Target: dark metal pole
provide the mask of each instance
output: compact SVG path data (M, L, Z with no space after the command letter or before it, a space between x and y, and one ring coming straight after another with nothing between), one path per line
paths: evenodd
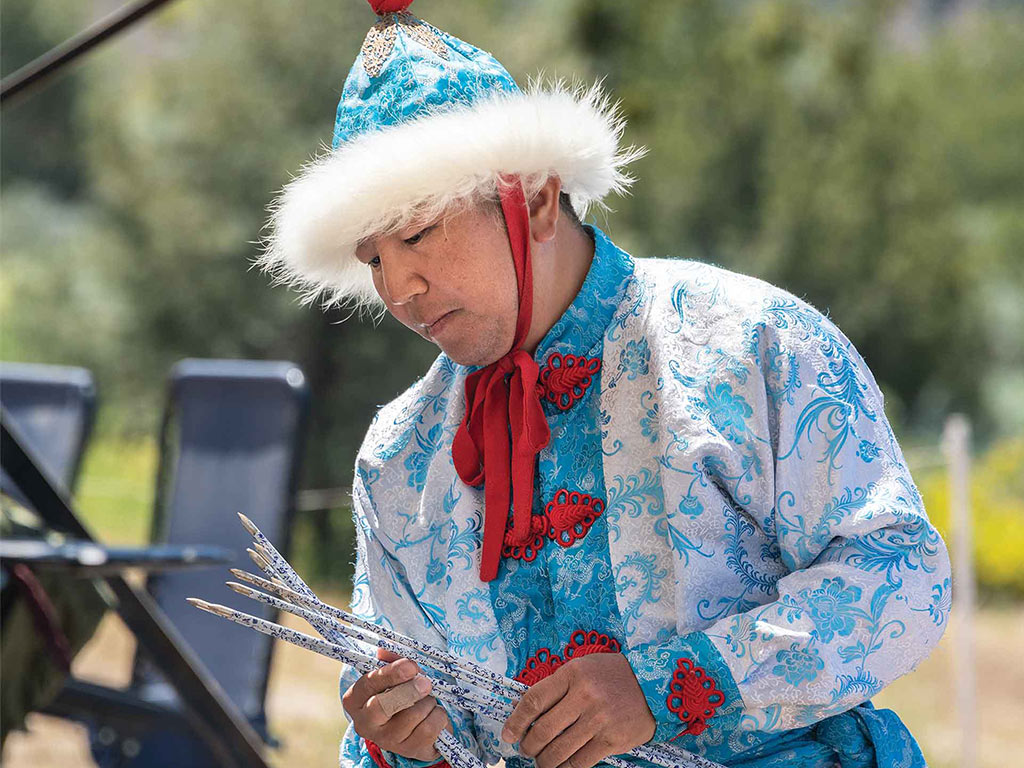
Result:
M94 47L120 32L172 0L139 0L123 7L14 72L0 82L0 103L33 86L37 86Z

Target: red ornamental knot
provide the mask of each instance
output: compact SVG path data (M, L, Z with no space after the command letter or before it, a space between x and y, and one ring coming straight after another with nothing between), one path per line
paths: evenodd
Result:
M549 522L548 537L557 540L562 547L568 547L585 536L594 522L604 509L604 501L578 492L569 492L566 488L557 492L554 499L546 506L546 514Z
M534 656L528 659L524 668L514 677L517 681L530 686L550 675L564 663L563 658L551 654L549 648L541 648Z
M545 544L545 538L555 540L565 549L584 538L595 521L605 508L604 500L562 488L547 505L544 513L531 516L529 535L523 540L516 540L511 522L507 523L501 556L532 562Z
M618 641L606 634L599 633L595 630L588 631L576 630L571 636L569 641L564 650L564 656L566 660L596 653L618 653L621 647Z
M704 669L696 665L692 659L680 657L670 685L670 692L667 698L667 706L687 727L681 734L697 735L706 730L708 721L725 701L725 696L717 687L716 682L708 676Z
M589 358L568 354L552 353L540 373L538 383L538 391L541 397L556 405L561 410L566 411L582 398L592 381L592 377L601 369L601 359L597 357Z
M505 532L502 551L502 556L525 560L531 562L535 559L537 554L544 544L546 531L548 526L546 515L534 515L531 519L529 534L524 542L517 540L514 534L514 529L509 525Z
M596 631L577 630L572 633L569 643L564 648L562 657L552 654L548 648L542 648L533 656L528 659L524 668L514 677L517 681L530 686L550 675L561 666L574 658L595 653L616 653L620 651L620 644L616 639Z

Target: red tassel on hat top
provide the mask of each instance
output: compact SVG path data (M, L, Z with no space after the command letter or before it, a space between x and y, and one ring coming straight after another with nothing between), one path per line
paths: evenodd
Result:
M414 0L368 0L369 4L378 15L384 15L390 13L398 13L405 12Z

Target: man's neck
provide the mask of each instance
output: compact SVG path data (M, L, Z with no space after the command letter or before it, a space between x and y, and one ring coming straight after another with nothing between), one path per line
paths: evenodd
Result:
M533 265L534 300L532 324L523 345L524 349L532 355L540 342L573 302L582 287L594 256L594 241L586 231L563 218L558 225L555 238L536 250L532 255Z

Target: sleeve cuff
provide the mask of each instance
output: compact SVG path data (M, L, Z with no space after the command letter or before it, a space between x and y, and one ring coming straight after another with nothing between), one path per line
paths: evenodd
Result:
M696 737L711 729L715 731L731 731L738 726L742 704L738 689L724 660L705 634L697 632L665 642L638 645L625 654L634 672L656 722L654 741L661 742L687 737ZM682 746L690 739L683 738Z

